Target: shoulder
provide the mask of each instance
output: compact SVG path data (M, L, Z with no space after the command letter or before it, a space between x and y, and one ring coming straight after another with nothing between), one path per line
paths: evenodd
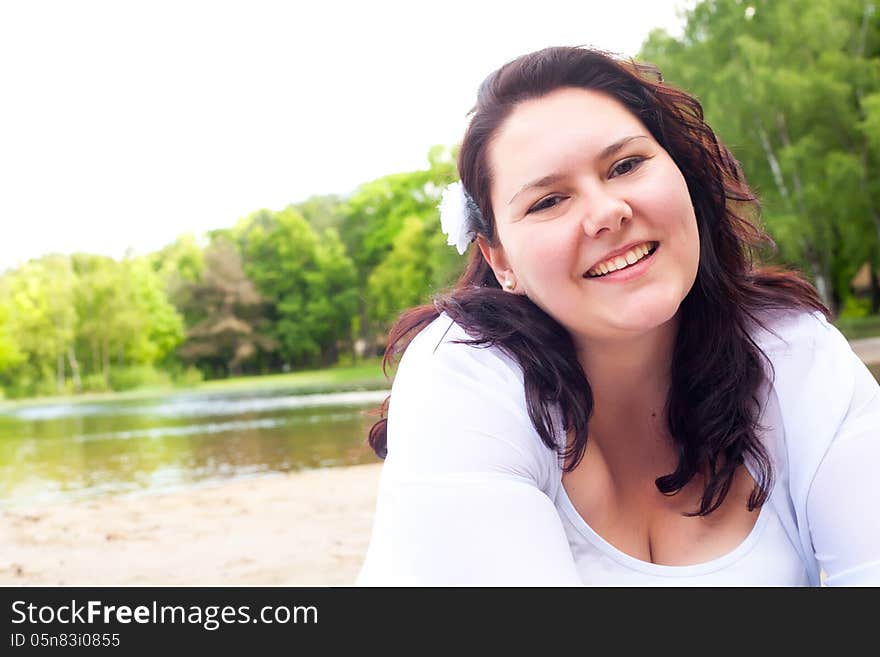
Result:
M853 368L861 364L844 335L819 312L786 311L769 313L760 318L761 323L752 325L750 335L769 362L768 378L776 387L799 392L801 397L809 393L825 395L824 390L831 390L838 399L850 394L853 377L858 375Z
M821 412L827 420L840 419L845 415L854 397L860 395L866 387L875 387L876 383L843 334L819 312L801 312L774 313L762 319L762 326L754 328L751 334L755 343L767 357L771 367L768 376L785 411L785 403L798 406L797 416L802 417ZM813 408L806 406L815 401Z
M864 368L844 336L819 312L789 311L769 314L761 318L761 326L755 326L751 332L752 339L768 359L770 366L768 377L778 397L783 413L793 424L802 425L804 419L820 413L823 417L822 426L842 419L849 405L856 384L860 377L859 367Z
M388 458L397 474L419 475L464 473L509 476L525 480L547 491L552 485L555 455L541 440L530 419L526 403L522 370L516 361L497 347L468 345L460 342L473 339L464 329L445 314L441 314L410 342L399 364L392 388L388 419Z
M848 343L836 327L829 323L820 311L787 310L767 312L759 317L760 324L753 324L750 333L753 340L768 356L772 353L777 355L788 354L811 347L822 346L829 348L842 348L849 349Z
M444 312L416 335L406 349L400 363L395 381L402 375L407 378L428 373L435 374L446 373L457 378L477 378L483 382L495 378L511 391L522 388L523 380L522 370L517 362L498 347L466 344L474 338Z

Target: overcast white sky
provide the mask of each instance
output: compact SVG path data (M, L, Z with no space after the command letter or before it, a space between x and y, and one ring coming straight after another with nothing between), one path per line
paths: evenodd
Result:
M633 56L651 29L658 27L680 34L680 8L693 5L693 0L631 0L627 2L538 0L403 2L384 0L361 2L163 1L1 0L0 17L0 271L46 253L84 251L121 257L128 247L141 254L159 248L181 234L229 226L249 212L264 207L276 209L318 193L349 193L359 184L389 173L423 168L429 146L459 141L479 83L489 72L515 56L550 45L591 45Z

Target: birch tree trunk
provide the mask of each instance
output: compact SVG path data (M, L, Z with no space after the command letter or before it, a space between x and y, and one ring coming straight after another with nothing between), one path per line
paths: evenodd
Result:
M68 348L67 355L69 364L71 368L74 385L77 392L80 392L82 388L79 366L72 343Z

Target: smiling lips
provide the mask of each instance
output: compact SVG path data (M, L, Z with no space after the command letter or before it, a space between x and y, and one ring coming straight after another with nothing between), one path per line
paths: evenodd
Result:
M624 269L638 262L651 254L659 246L657 242L648 241L631 247L623 253L616 256L605 259L592 267L586 272L585 277L597 278L618 270Z

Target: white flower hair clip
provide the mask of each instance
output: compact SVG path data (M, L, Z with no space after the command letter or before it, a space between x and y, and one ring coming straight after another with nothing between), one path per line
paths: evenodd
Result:
M479 217L479 208L460 182L453 182L443 192L439 206L442 232L447 235L447 243L451 246L455 246L460 255L464 254L468 245L476 236L473 219Z

